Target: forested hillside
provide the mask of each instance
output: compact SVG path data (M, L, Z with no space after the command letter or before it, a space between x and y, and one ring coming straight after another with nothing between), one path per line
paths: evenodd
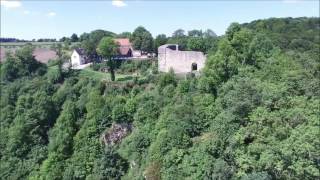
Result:
M6 61L1 65L1 90L0 175L1 179L28 179L32 180L77 179L146 179L150 180L167 179L177 180L184 179L244 179L249 180L266 179L320 179L320 138L320 106L320 57L319 18L289 18L277 19L273 18L240 25L236 23L231 24L224 36L220 37L217 47L210 51L214 45L210 44L203 48L209 51L205 67L199 77L195 77L191 74L185 78L177 77L172 73L159 73L153 70L145 70L144 76L126 81L100 81L95 78L79 76L79 71L49 67L36 61L32 55L32 47L28 46L20 50L13 56L8 56ZM117 126L128 128L124 132ZM110 138L112 143L103 139ZM119 139L113 140L114 135Z

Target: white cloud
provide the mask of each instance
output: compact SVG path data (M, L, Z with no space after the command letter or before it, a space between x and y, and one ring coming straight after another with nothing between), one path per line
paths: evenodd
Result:
M50 12L46 14L48 15L46 16L52 17L56 16L56 13L54 12Z
M19 1L5 0L0 0L1 7L2 6L6 8L17 8L22 6L22 3Z
M127 6L127 4L121 0L112 0L112 5L118 7L122 7Z

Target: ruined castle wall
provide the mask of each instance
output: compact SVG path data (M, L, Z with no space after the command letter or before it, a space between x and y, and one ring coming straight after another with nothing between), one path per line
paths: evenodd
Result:
M168 48L159 48L158 54L159 62L158 60L159 71L164 72L169 72L170 68L172 68L173 69L175 73L186 73L191 72L192 68L192 64L195 63L197 64L197 71L201 70L204 66L205 61L206 59L205 55L201 52L193 51L184 51L172 50Z

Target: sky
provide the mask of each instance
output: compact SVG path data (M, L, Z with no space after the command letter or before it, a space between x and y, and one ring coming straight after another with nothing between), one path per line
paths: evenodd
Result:
M170 37L174 31L181 28L187 31L194 29L211 29L219 35L224 34L228 26L233 22L244 23L259 19L264 19L272 17L319 17L319 0L280 0L258 1L260 0L235 1L201 0L203 1L189 0L164 0L160 1L154 0L105 0L95 1L83 0L79 1L75 0L41 0L23 0L17 1L5 0L1 0L1 37L10 37L28 40L42 38L55 38L59 39L64 36L70 37L72 33L80 34L97 29L102 29L118 33L126 31L133 32L135 28L141 25L151 32L153 36L160 34L165 34Z

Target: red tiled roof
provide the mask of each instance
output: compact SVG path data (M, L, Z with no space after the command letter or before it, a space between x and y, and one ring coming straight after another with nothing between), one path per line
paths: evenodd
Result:
M131 51L130 50L132 51L132 46L129 39L127 38L118 38L120 39L115 39L115 40L119 45L119 51L120 55L125 55L123 56L129 55L127 54Z
M131 46L130 40L127 38L118 38L120 39L115 39L115 41L119 44L120 48L122 46Z
M121 47L120 45L119 50L120 55L128 55L129 51L130 53L131 47Z

